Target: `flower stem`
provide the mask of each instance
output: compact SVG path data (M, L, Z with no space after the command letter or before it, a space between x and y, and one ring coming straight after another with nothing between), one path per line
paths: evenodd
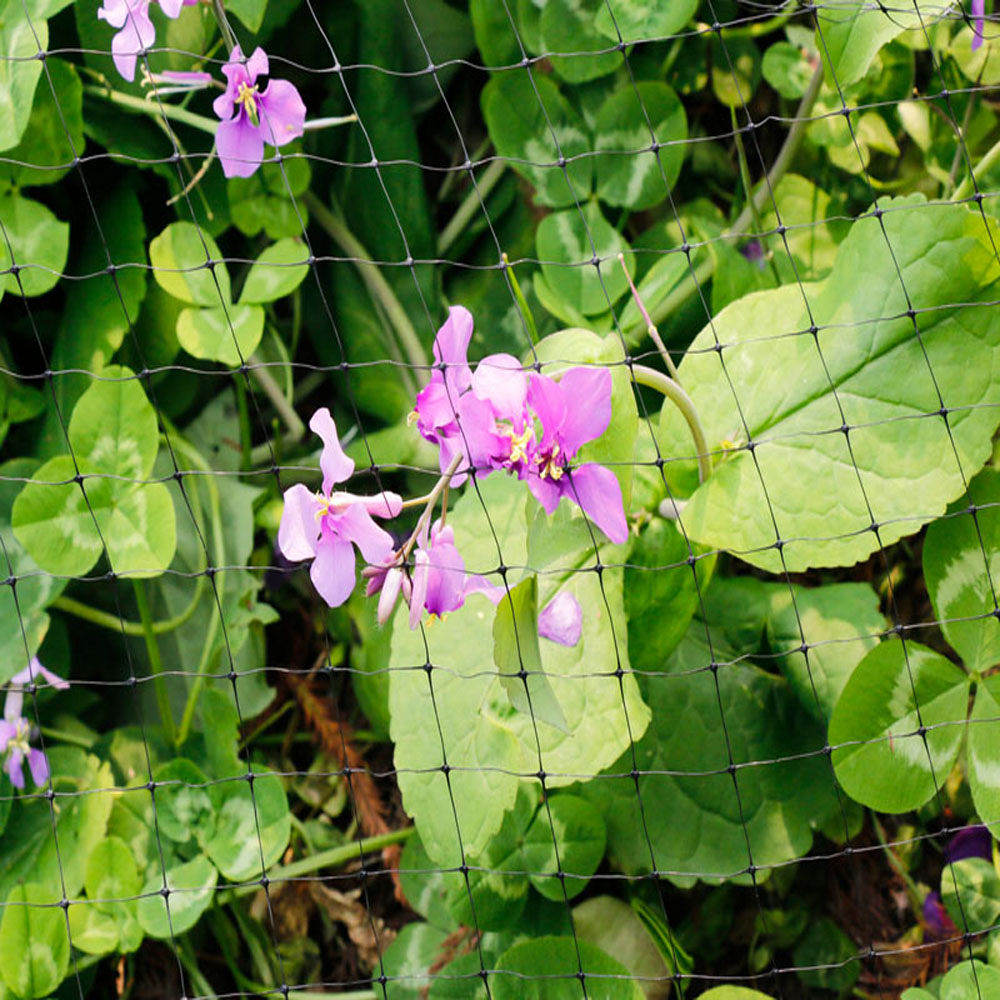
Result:
M533 345L537 346L539 342L539 335L531 312L509 260L508 256L505 251L502 255L503 265L510 282L515 299L522 314L529 337Z
M252 355L248 359L251 365L250 371L252 376L258 383L284 421L288 429L290 438L295 442L301 440L305 433L305 426L286 397L266 366L256 356Z
M455 455L447 468L426 498L426 505L411 535L402 548L401 553L404 559L410 554L422 529L431 516L438 498L447 487L464 456L460 453Z
M296 878L324 868L336 869L357 859L363 854L377 853L387 847L407 841L415 832L415 827L410 826L395 831L366 838L313 854L306 858L273 868L268 873L269 883ZM259 891L259 881L249 885L241 886L232 890L234 897L242 897Z
M404 352L411 366L415 368L428 368L428 360L414 327L395 294L368 254L365 248L344 223L311 191L306 191L303 196L309 210L317 221L340 248L350 256L369 292L384 310L392 323Z
M162 121L164 117L200 130L214 136L218 125L218 121L191 112L166 102L157 102L127 94L105 87L90 85L83 88L84 93L104 99L121 107L141 113Z
M703 482L711 475L712 469L711 457L702 426L693 402L690 397L677 382L660 372L642 365L632 365L632 372L636 383L652 388L660 392L676 406L688 424L697 453L699 481Z
M152 628L153 622L144 585L141 580L132 580L137 604L144 630L144 637L152 675L153 675L156 698L165 735L168 741L175 739L176 731L169 700L169 694L163 674L163 666L156 636Z
M437 253L443 256L459 236L481 207L485 199L501 178L506 168L506 162L496 158L483 173L481 178L475 182L439 236L437 246Z
M618 253L618 259L626 276L634 301L641 315L647 324L647 334L653 342L662 358L670 376L674 381L679 382L679 376L677 368L656 327L649 315L638 291L628 270L623 253Z
M227 47L227 54L231 54L233 50L237 47L238 42L226 15L224 7L223 0L212 0L212 6L214 14L222 36Z
M51 602L50 606L104 628L131 636L142 636L146 634L146 629L143 623L126 620L66 596L60 596ZM182 612L168 619L151 622L151 632L157 636L171 632L185 624L195 612L204 586L204 575L199 575L196 580L194 593L189 604Z
M953 193L952 200L959 201L969 198L973 191L974 185L974 173L981 177L995 166L1000 159L1000 141L997 141L984 155L976 165L973 172L966 176Z

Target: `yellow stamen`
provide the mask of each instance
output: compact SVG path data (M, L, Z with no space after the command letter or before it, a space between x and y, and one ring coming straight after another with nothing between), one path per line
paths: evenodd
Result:
M514 433L512 429L507 430L507 436L510 438L511 444L510 462L527 461L527 449L529 444L533 438L533 432L532 428L528 427L518 435Z
M234 102L238 105L243 105L254 127L259 126L259 121L258 104L259 96L256 85L251 87L246 82L241 82Z
M407 416L407 425L411 427L416 424L419 419L419 415L417 411L413 409Z
M564 467L556 462L561 449L558 444L554 444L549 457L539 474L541 478L550 478L555 481L560 480L565 472Z

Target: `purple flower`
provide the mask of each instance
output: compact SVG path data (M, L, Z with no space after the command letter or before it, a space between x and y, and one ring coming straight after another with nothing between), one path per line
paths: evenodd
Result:
M579 642L582 632L582 612L579 603L573 594L568 591L563 590L545 606L538 616L538 632L539 636L568 647L574 646Z
M256 171L263 159L264 143L279 148L303 134L306 108L297 90L289 81L271 79L262 93L258 90L257 79L269 73L268 57L259 46L246 61L240 48L236 46L223 70L228 82L225 92L213 101L213 109L222 120L216 134L216 148L226 177L248 177Z
M439 618L463 606L465 599L472 593L481 592L496 604L505 593L504 588L491 586L483 577L466 573L464 560L455 545L453 529L438 521L430 528L429 538L425 528L418 541L412 578L409 621L411 629L415 629L420 622L423 611Z
M542 436L532 454L527 480L529 488L548 514L552 514L565 496L578 504L612 542L623 543L628 535L620 487L614 473L597 463L586 463L571 469L569 465L583 444L600 437L609 426L611 415L611 375L608 369L576 367L565 371L558 382L546 376L534 374L529 381L528 404L541 422Z
M105 20L113 27L119 29L112 40L111 49L114 63L120 75L128 81L134 80L136 63L138 55L150 48L155 41L155 29L149 15L151 0L104 0L103 5L98 11L98 18ZM178 17L183 6L196 4L199 0L159 0L160 6L166 16L173 19Z
M971 46L973 52L979 49L982 45L984 41L983 28L985 13L985 0L971 0L971 14L973 21L973 27L974 37Z
M759 269L764 270L766 266L765 254L763 245L758 239L752 239L741 247L739 251L742 256L748 261L756 265Z
M338 606L347 600L356 583L355 544L369 564L379 564L389 559L394 549L392 536L373 522L372 517L390 518L397 516L402 508L402 500L397 494L385 491L376 496L360 496L332 489L334 484L346 481L354 472L354 462L346 456L340 446L335 424L327 408L321 408L313 414L309 426L324 442L320 463L323 475L322 493L314 494L300 483L285 491L285 503L278 534L279 549L286 558L297 562L313 559L309 574L316 589L330 607Z
M409 603L412 591L412 585L409 577L403 567L403 558L400 552L393 552L385 561L377 566L367 566L362 571L362 576L367 579L366 596L371 597L378 592L379 596L376 618L379 625L385 625L391 617L400 593L404 595L404 600Z
M922 908L922 915L926 928L927 934L933 939L944 939L956 936L959 932L943 904L939 892L931 891L926 895Z
M14 787L24 789L23 763L27 761L35 786L44 785L50 775L44 751L30 746L31 724L22 716L24 691L47 684L61 690L69 688L69 683L47 669L35 657L30 661L29 666L11 679L4 706L4 717L0 724L0 754L6 754L7 759L4 767Z
M943 860L945 865L969 858L981 858L987 860L992 860L993 838L989 829L983 825L969 825L958 831L951 839L944 852Z

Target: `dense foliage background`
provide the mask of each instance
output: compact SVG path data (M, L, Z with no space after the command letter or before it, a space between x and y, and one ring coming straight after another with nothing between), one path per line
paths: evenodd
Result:
M1000 680L1000 479L993 446L1000 422L999 43L983 1L762 3L710 0L0 0L0 687L0 1000L94 996L617 997L1000 996ZM395 554L341 601L324 589L320 547L359 495L406 498L387 528ZM452 389L447 371L507 451L480 469L461 418L427 427L426 388ZM524 426L481 387L499 372L529 393ZM309 552L288 543L292 496L317 504ZM443 353L460 305L475 322L458 362ZM447 447L485 474L451 481ZM436 544L463 583L446 594ZM585 468L601 469L602 494L582 494ZM329 478L338 439L354 470ZM601 391L573 397L582 369ZM516 375L489 357L515 356Z

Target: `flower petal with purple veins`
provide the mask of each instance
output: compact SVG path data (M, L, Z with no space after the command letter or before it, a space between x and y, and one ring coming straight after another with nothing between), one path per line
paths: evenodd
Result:
M616 544L623 544L628 539L628 529L624 511L621 489L616 476L608 469L596 463L587 463L573 470L569 478L570 486L565 492L574 500L609 539Z
M346 456L340 444L336 425L328 409L324 407L315 411L309 422L310 429L320 437L324 444L319 464L323 473L323 493L329 495L334 484L345 482L353 474L355 467L354 461Z
M545 606L538 616L538 632L539 636L567 647L575 646L579 641L582 633L582 610L576 598L570 591L563 590Z
M318 593L330 607L338 607L348 599L356 583L356 559L354 549L350 542L325 537L317 547L316 556L310 568L310 577Z
M582 445L598 438L606 431L611 419L611 402L612 380L610 371L606 368L577 367L566 370L557 385L566 400L565 415L560 431L561 445L567 459L576 455Z

